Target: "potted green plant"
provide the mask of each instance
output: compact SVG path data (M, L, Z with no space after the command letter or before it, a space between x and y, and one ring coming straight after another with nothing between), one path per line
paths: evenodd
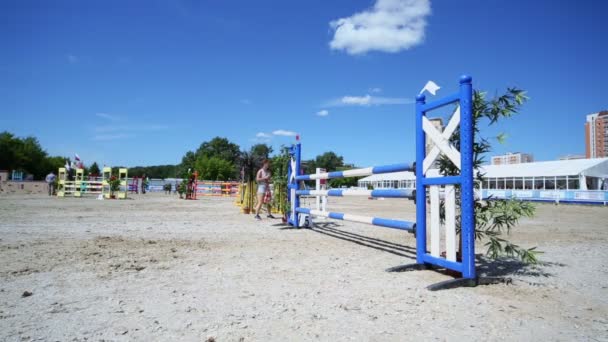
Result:
M239 162L241 167L244 171L245 181L246 181L245 190L245 194L242 206L243 213L249 214L254 206L254 196L255 192L254 188L255 184L255 169L256 163L255 156L251 153L242 151L240 155Z
M186 181L183 180L178 184L177 189L178 194L179 192L180 199L182 199L184 194L186 193L187 187Z
M112 175L108 181L108 183L110 187L110 198L114 199L115 197L116 199L115 192L119 191L120 187L120 181L116 175Z
M281 214L284 222L287 222L287 217L290 211L290 205L287 194L287 179L288 165L290 161L290 156L287 148L283 148L280 154L273 158L272 166L273 170L272 170L274 189L273 204L273 208L276 208Z

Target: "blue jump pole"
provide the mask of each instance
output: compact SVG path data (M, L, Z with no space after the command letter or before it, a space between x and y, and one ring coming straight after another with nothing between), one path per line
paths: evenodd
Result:
M473 182L473 149L474 139L473 135L472 80L471 76L462 76L460 80L460 104L461 112L460 133L461 139L460 143L461 163L461 223L462 251L463 278L474 279L476 277L474 247L475 239L475 224Z
M424 256L426 253L426 188L424 184L423 163L426 153L425 149L426 149L425 133L422 127L422 123L424 114L423 108L425 104L425 94L421 94L416 97L416 224L416 236L417 264L424 264Z

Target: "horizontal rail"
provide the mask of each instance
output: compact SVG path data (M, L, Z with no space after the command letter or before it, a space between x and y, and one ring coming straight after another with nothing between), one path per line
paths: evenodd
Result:
M391 219L363 216L332 212L328 212L306 208L301 208L299 207L294 210L299 213L310 214L308 215L325 217L333 219L362 223L396 229L409 231L411 232L415 230L416 224L413 222Z
M460 93L456 93L451 95L447 96L442 99L424 104L421 109L424 112L433 110L455 102L459 102L460 100Z
M451 261L448 260L443 258L437 257L435 257L429 254L425 254L424 256L423 254L423 260L426 264L427 263L441 267L447 268L459 272L463 273L463 264L459 262Z
M423 178L422 180L422 184L427 186L430 185L444 185L457 184L461 184L462 179L461 176L446 176L444 177Z
M311 174L296 176L296 180L302 181L303 180L330 179L351 177L368 176L374 174L379 174L396 172L405 171L415 171L415 163L402 163L400 164L395 164L371 167L365 168L340 171L329 172L316 174Z
M378 198L378 197L393 198L413 198L415 195L415 189L389 189L367 190L339 189L334 189L332 190L300 190L296 191L296 195L313 196L333 196L337 197L352 196L364 196Z

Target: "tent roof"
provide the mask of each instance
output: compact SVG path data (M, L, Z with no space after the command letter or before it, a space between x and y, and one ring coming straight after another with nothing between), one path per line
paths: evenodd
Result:
M608 177L608 158L597 158L593 159L585 159L563 160L503 165L483 165L480 171L485 174L485 177L516 177L569 176L578 175L582 174L587 176L602 177Z
M563 160L503 165L485 165L480 168L481 173L485 173L484 177L492 178L515 177L540 177L545 176L549 177L558 176L567 176L582 175L595 177L608 178L608 158L596 158L592 159L585 159ZM361 181L400 180L406 180L415 179L414 173L405 171L393 173L372 175L361 179ZM432 176L437 176L439 171L431 169L428 174Z

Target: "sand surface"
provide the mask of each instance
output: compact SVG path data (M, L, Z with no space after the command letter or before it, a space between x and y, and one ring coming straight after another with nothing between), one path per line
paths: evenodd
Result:
M317 221L314 229L288 229L277 220L254 221L252 216L240 214L230 198L204 198L193 202L159 194L146 194L124 201L4 195L0 198L0 341L204 341L212 337L217 341L340 341L477 340L549 340L608 341L608 207L538 205L536 218L523 220L510 238L519 245L543 250L542 265L533 268L506 261L490 263L480 258L478 272L512 276L514 283L430 292L425 286L451 278L435 271L388 273L384 269L415 261L415 237L405 232L340 221ZM415 206L408 200L372 201L362 198L330 199L330 210L414 220Z

